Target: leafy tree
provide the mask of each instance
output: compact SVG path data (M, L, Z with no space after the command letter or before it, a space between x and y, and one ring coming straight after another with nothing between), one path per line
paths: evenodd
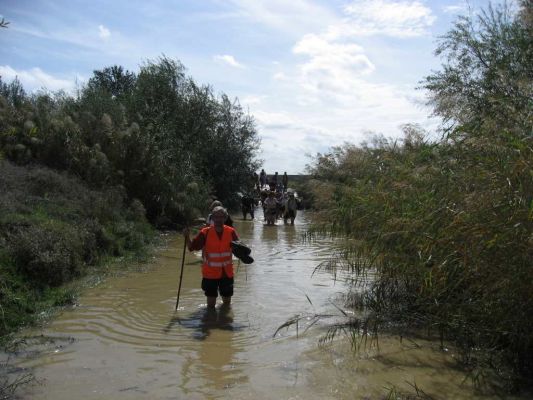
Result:
M483 126L487 118L501 128L511 128L515 133L524 137L531 133L532 118L531 113L533 89L533 32L531 24L531 1L523 1L521 11L517 14L506 4L494 8L491 6L476 17L461 16L450 31L442 38L435 54L445 57L445 62L442 71L436 72L425 79L423 87L429 90L435 113L443 118L451 127L462 126L472 130Z
M139 199L143 204L151 221L160 224L183 222L199 204L205 204L209 193L218 196L228 207L235 203L236 194L247 183L250 172L256 168L255 156L259 142L252 118L244 113L236 101L232 102L224 95L217 99L209 86L200 86L185 74L185 67L179 62L161 56L158 60L145 62L136 75L116 65L96 72L75 99L62 93L51 94L43 92L28 96L17 80L9 84L0 83L1 103L0 113L6 117L0 121L2 150L10 159L20 163L37 162L61 170L67 170L83 179L87 184L96 189L114 186L122 186L130 199Z
M115 66L105 68L102 70L98 70L94 71L93 76L88 82L87 89L91 90L102 90L110 94L112 97L117 98L131 94L135 86L136 78L135 74L126 70L121 66Z

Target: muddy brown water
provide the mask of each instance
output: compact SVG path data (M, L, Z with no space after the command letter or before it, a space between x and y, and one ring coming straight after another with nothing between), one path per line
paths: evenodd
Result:
M453 351L442 352L436 343L381 337L378 349L370 345L354 354L346 339L338 339L326 346L319 346L319 340L327 330L327 321L321 321L305 332L308 321L300 322L297 336L296 326L283 329L274 337L277 328L295 314L340 313L332 304L344 289L342 282L324 271L311 276L316 265L332 253L332 243L324 239L305 243L301 239L308 225L308 215L301 211L294 225L265 226L262 220L241 221L236 218L235 226L242 240L252 247L255 263L248 266L242 264L237 267L233 308L228 312L219 309L215 312L206 312L204 295L200 288L200 253L187 253L179 310L174 312L183 241L180 235L169 236L168 245L153 259L153 267L146 271L108 279L98 286L85 291L77 307L67 310L42 328L25 334L41 343L33 350L21 352L11 363L34 374L37 382L18 391L21 398L51 400L96 399L385 399L392 387L413 392L412 383L435 399L493 398L476 393L456 364Z

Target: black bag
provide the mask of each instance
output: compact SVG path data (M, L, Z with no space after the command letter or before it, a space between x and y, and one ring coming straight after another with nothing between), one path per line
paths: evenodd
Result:
M251 250L250 248L241 242L237 241L232 241L231 243L232 253L245 264L250 264L254 262L254 259L250 256Z

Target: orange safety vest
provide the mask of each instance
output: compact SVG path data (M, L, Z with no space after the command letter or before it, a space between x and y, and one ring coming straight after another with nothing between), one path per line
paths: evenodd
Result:
M223 276L222 271L224 270L226 276L230 278L233 277L233 269L231 243L233 236L234 229L228 226L224 225L223 228L222 238L220 238L216 232L214 227L206 227L201 230L205 237L205 241L203 251L202 277L210 279L219 279Z

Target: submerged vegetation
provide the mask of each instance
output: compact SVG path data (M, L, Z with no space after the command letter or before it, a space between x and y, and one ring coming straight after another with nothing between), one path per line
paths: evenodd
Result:
M253 119L243 112L239 104L224 95L216 98L211 87L198 85L185 74L185 68L178 62L163 57L143 64L137 74L116 66L95 71L93 77L73 96L62 93L53 94L45 92L27 94L18 80L7 83L0 80L0 337L5 338L7 334L32 321L37 314L50 307L71 303L75 294L64 285L108 258L141 252L154 236L153 226L161 229L185 224L207 208L211 196L216 196L228 206L237 203L236 194L256 167L255 155L259 144Z
M353 292L347 296L347 304L362 311L357 319L348 322L348 326L396 327L402 330L424 328L439 335L444 340L452 340L462 349L465 363L478 378L484 373L496 373L512 386L531 383L533 376L533 235L533 85L533 26L531 2L524 1L519 11L513 14L508 7L490 8L475 18L461 17L450 32L442 38L437 53L445 58L442 70L427 77L421 85L429 91L435 114L443 118L443 134L441 140L431 140L419 126L405 125L403 140L397 141L377 136L369 143L334 148L327 154L319 154L310 169L314 179L314 202L321 218L315 230L350 238L343 258L326 264L331 268L344 267L352 272ZM370 272L372 279L365 279Z

